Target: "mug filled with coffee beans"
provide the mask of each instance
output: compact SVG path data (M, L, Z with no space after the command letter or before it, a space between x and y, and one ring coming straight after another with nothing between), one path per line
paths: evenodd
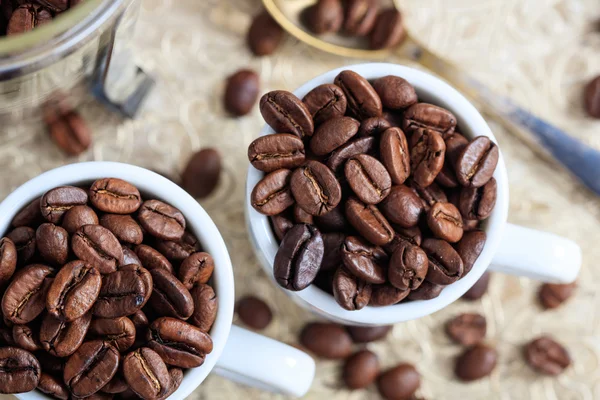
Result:
M308 82L293 93L281 90L266 93L260 100L260 111L267 125L248 149L249 167L246 191L246 218L255 252L266 272L299 304L330 320L351 325L382 325L415 319L433 313L456 300L475 284L488 267L494 270L550 282L573 282L581 266L581 249L568 239L507 223L509 193L506 168L495 138L482 116L458 91L430 74L400 65L377 63L352 66L330 71Z
M175 183L153 172L130 165L107 162L92 162L64 166L38 176L17 189L0 204L0 289L2 293L0 305L0 394L15 394L22 399L106 397L110 398L183 399L199 386L212 370L234 380L294 396L302 396L311 385L315 366L311 357L297 349L232 325L234 302L234 286L231 262L224 242L214 223L197 202Z

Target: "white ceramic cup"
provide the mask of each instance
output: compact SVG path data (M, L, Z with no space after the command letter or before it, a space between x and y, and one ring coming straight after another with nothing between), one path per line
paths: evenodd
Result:
M498 186L496 207L483 226L488 236L485 247L470 273L463 278L445 288L437 298L425 301L413 301L386 307L367 307L358 311L348 311L341 308L332 296L312 285L300 292L285 291L300 305L327 319L345 324L358 325L383 325L416 319L440 310L456 300L472 287L487 269L531 278L546 282L568 283L575 280L581 265L581 251L578 245L565 238L507 223L509 191L506 167L501 153L494 176ZM371 63L338 68L317 77L297 89L294 93L300 100L311 90L320 84L333 83L335 77L343 70L352 70L370 80L389 75L395 75L404 78L414 86L421 101L435 104L452 111L458 120L461 133L470 138L484 135L497 142L487 123L471 103L455 89L441 80L425 72L404 66L384 63ZM273 261L278 249L278 242L272 231L267 217L259 213L251 206L250 197L253 187L265 175L250 165L247 178L245 213L250 236L256 254L267 274L273 278ZM265 126L260 135L275 133L269 126Z
M214 259L213 286L218 298L218 314L210 333L214 346L203 365L186 371L180 387L169 399L175 400L184 399L196 389L213 369L219 374L242 383L268 390L298 397L304 395L310 387L314 376L315 364L312 358L298 349L232 325L234 309L234 280L231 262L226 246L220 233L211 219L198 202L173 182L151 171L131 165L111 162L89 162L69 165L46 172L24 184L7 197L0 205L0 232L6 233L15 214L30 202L56 186L88 184L99 178L112 177L123 179L135 185L145 198L156 198L164 201L179 209L185 216L188 228L199 240L204 248ZM22 400L44 400L50 398L38 391L16 395Z

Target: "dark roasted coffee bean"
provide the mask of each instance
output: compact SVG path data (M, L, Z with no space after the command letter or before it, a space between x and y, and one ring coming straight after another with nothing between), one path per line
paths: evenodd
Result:
M480 187L486 184L492 177L497 165L499 158L499 153L498 146L485 136L479 136L465 147L458 158L455 165L457 179L462 186L469 187Z
M38 264L32 264L20 270L14 275L13 279L7 288L2 299L2 312L5 319L15 324L26 324L34 320L46 307L46 297L49 288L52 282L53 269L47 266Z
M12 220L11 225L14 227L28 226L33 228L38 226L43 220L40 204L41 200L41 196L32 201L26 206L18 212Z
M260 213L271 216L279 214L289 207L294 204L294 198L290 189L290 183L292 172L287 169L280 169L270 173L257 183L252 192L251 197L251 204Z
M461 298L466 300L471 301L477 300L483 297L483 295L487 292L491 275L487 270L481 277Z
M384 245L392 241L395 233L389 223L377 208L373 205L367 205L355 198L351 197L346 203L345 208L346 216L351 225L367 240L376 245Z
M360 124L358 121L350 117L341 116L341 117L329 119L324 122L316 129L314 134L310 141L310 147L313 153L318 156L323 156L332 152L349 141L358 131Z
M280 213L282 214L275 215L270 218L273 230L278 240L281 241L285 235L294 225L294 223L287 213Z
M206 148L192 154L182 174L182 186L192 197L202 199L211 195L219 183L222 169L221 157L218 150L211 148ZM178 239L169 239L173 241Z
M432 206L427 215L427 224L436 237L447 241L451 243L456 243L463 237L462 217L458 209L450 203L438 202Z
M13 241L7 237L3 237L0 241L0 287L3 287L10 280L14 273L16 268L18 254L17 249Z
M255 16L249 29L246 37L247 43L250 49L255 55L260 56L269 55L273 53L279 45L283 37L283 30L267 11L262 11L261 13Z
M118 350L110 344L99 340L83 343L75 353L70 357L65 366L63 377L65 383L68 387L73 395L79 397L87 397L97 392L111 380L117 371L120 360L120 356Z
M42 197L40 204L42 215L46 220L55 224L60 223L65 213L73 207L77 205L85 205L88 200L88 195L86 191L80 188L69 186L62 186L51 190L45 193Z
M346 235L342 233L338 232L332 232L323 234L324 250L324 255L320 271L332 270L338 267L342 262L342 250Z
M213 348L213 344L209 335L198 328L186 322L173 318L163 317L156 320L150 325L147 336L148 346L158 353L165 362L169 365L185 368L193 368L202 365L207 354L211 352Z
M403 112L394 110L384 109L381 117L388 121L390 125L390 127L397 127L401 128L403 123ZM411 132L406 132L409 133Z
M141 261L137 255L134 251L127 247L122 247L123 253L123 265L128 265L132 264L136 265L143 266Z
M455 168L456 162L461 153L468 144L469 142L465 137L458 133L452 133L443 135L446 146L446 150L444 166L436 178L436 181L441 185L445 187L452 188L459 186L459 184L455 172Z
M559 307L563 303L567 301L573 294L576 287L576 283L564 284L558 284L544 283L540 288L538 294L538 298L540 302L545 309L553 309Z
M394 239L383 247L388 254L392 254L397 246L403 242L407 242L416 246L420 246L422 241L422 233L418 227L407 228L403 228L397 225L393 226L395 232Z
M388 129L392 127L389 121L382 117L372 117L362 121L357 136L361 138L373 136L379 136Z
M542 336L533 340L526 345L524 349L525 358L529 366L535 370L546 375L556 376L562 373L571 363L571 358L567 350L559 343L547 336Z
M144 330L148 327L149 323L148 317L146 315L142 310L138 310L133 314L127 317L131 320L135 327L137 333L139 333Z
M368 350L361 350L354 354L345 361L342 375L345 385L350 389L361 389L367 387L375 381L380 371L379 361L375 353Z
M2 347L0 350L0 394L14 394L28 392L33 390L37 387L41 373L40 365L37 359L30 353L22 349L11 347Z
M304 163L305 159L305 153L304 144L301 139L294 135L282 133L283 134L274 134L260 137L251 143L248 148L248 158L254 167L261 171L269 173L282 168L291 169L298 167Z
M352 352L352 340L350 336L342 326L332 323L325 323L313 322L304 326L300 335L300 342L303 346L316 355L321 358L330 359L343 359L349 356Z
M415 290L421 285L427 275L428 265L428 261L427 256L424 251L408 242L403 242L396 247L390 260L388 272L388 278L390 283L397 288L403 290Z
M9 36L16 35L28 32L39 26L46 24L52 20L52 15L49 10L40 6L32 4L23 4L14 10L8 23L6 30L6 35Z
M348 326L347 329L352 338L355 343L367 343L384 339L392 329L392 326L375 326L371 327L353 326Z
M360 120L363 120L372 117L379 117L382 113L382 106L381 101L377 93L366 79L354 72L349 70L344 70L335 79L334 83L343 90L348 103L347 107L350 114Z
M121 245L115 236L107 229L99 225L85 225L78 230L72 237L71 242L73 253L80 259L96 267L100 273L107 274L115 271L118 265L121 265L123 261L123 253Z
M403 132L398 128L389 128L383 134L380 143L380 149L381 161L389 172L393 183L398 184L403 184L408 178L411 172L411 160L407 141Z
M584 101L585 109L589 116L596 118L600 118L600 76L598 76L593 79L586 84L584 91Z
M348 159L356 155L374 153L376 142L375 137L369 136L353 140L348 142L336 149L329 157L327 161L327 166L338 175L342 170L342 168Z
M13 242L16 248L17 254L17 261L18 265L25 265L34 256L36 249L35 230L28 227L17 227L7 234L7 238Z
M382 11L377 17L374 28L370 35L370 48L375 50L389 48L399 45L406 37L406 32L403 25L401 13L394 7L392 7Z
M128 244L141 244L143 240L143 231L137 222L129 215L105 214L100 219L100 224L112 232L120 242Z
M418 195L423 201L424 208L426 212L435 204L439 202L448 202L448 198L445 192L435 182L430 185L426 187L422 187L415 183L416 182L411 182L411 187Z
M90 201L92 205L101 211L108 213L119 214L129 214L137 211L141 204L141 196L137 188L131 184L123 180L115 178L104 178L96 181L90 186Z
M171 379L167 367L159 355L152 349L145 347L128 354L123 360L123 371L125 379L130 388L141 398L155 400L167 394L171 385Z
M497 181L492 177L483 187L466 187L461 190L459 202L460 213L468 220L483 220L489 217L495 206L497 195Z
M57 357L67 357L74 353L82 344L86 335L91 322L92 316L91 311L80 318L71 322L66 322L59 319L50 314L46 314L43 319L40 331L40 343L45 351Z
M415 192L410 188L404 185L399 185L391 187L390 194L380 203L380 208L385 217L392 223L394 223L404 228L409 228L417 225L424 208L421 200Z
M39 253L45 261L53 265L64 265L67 261L69 254L69 236L67 232L64 228L55 225L51 223L44 223L37 228L35 242Z
M495 367L497 362L497 353L495 349L483 344L479 344L465 350L456 360L455 369L455 373L458 378L463 381L474 381L485 377L491 374Z
M162 315L183 319L185 320L191 316L194 310L194 302L189 292L183 284L173 275L162 269L155 269L150 272L152 276L154 286L150 300L150 304L155 311Z
M260 101L260 111L264 119L267 123L277 133L290 133L302 138L306 136L312 136L314 129L314 124L310 112L301 100L291 93L286 91L273 91L264 95Z
M41 345L39 341L37 335L37 331L35 334L30 326L24 325L14 325L12 331L13 339L16 345L23 349L28 351L33 352L37 351L41 349Z
M347 271L345 267L340 266L335 273L333 280L333 295L338 304L343 308L350 311L359 310L368 305L371 297L371 285L369 284Z
M414 394L420 386L421 380L420 375L413 365L407 363L403 363L386 371L379 376L377 384L379 392L384 399L389 400L396 400L413 399Z
M157 400L165 400L176 391L177 391L181 384L183 380L184 376L183 370L179 368L170 368L169 371L171 382L169 389L166 394Z
M384 108L397 110L401 110L409 107L418 102L418 100L416 92L413 86L404 79L397 76L388 75L377 79L373 81L373 86L380 97Z
M119 371L101 390L101 392L111 394L117 394L122 393L129 389L129 386L122 375L123 374Z
M382 285L373 285L371 299L369 304L370 306L379 307L393 305L398 303L407 297L411 290L402 290L388 284L384 284Z
M154 248L147 245L142 244L135 247L135 253L139 259L143 267L150 271L157 269L162 269L170 273L173 273L173 269L172 264L168 261L166 257Z
M418 289L411 291L408 297L409 300L429 300L438 297L445 286L441 285L434 284L426 280L422 283Z
M215 321L218 308L218 299L212 287L205 284L200 284L191 289L190 293L194 302L194 311L189 320L190 323L196 326L205 332L209 332Z
M270 323L272 319L272 312L268 304L261 299L250 295L251 296L246 296L238 300L235 307L240 320L247 326L251 327L252 329L259 330L265 329Z
M208 253L202 252L198 252L191 255L183 261L179 269L178 278L189 291L194 286L198 284L206 284L211 277L214 269L214 260Z
M307 94L302 100L308 109L314 121L315 125L319 125L328 120L340 117L343 117L346 111L347 101L343 92L338 86L331 84L324 84L316 87Z
M304 289L313 282L318 272L322 262L324 251L324 245L321 233L313 226L300 224L293 227L286 235L282 241L274 261L274 275L276 280L279 285L289 290L299 291Z
M448 321L445 326L445 330L450 339L456 343L466 346L472 346L481 342L485 337L487 329L487 325L485 317L479 314L473 313L465 313L457 316Z
M427 253L429 261L428 273L426 279L432 283L443 285L447 285L456 281L463 276L464 269L463 262L461 258L454 248L444 240L436 239L427 239L423 241L421 248Z
M45 372L51 374L54 376L60 377L62 383L62 375L64 368L64 364L66 363L66 359L56 357L45 352L39 352L35 354L40 363L41 368Z
M314 217L305 211L297 204L296 203L293 207L293 219L295 224L306 224L313 225L314 223Z
M119 267L116 271L104 276L102 280L102 287L97 300L93 308L93 314L98 317L105 318L114 318L131 315L141 309L146 303L154 292L156 286L156 282L147 270L140 266L131 264Z
M202 251L202 248L197 238L191 233L186 231L180 240L174 241L169 241L157 240L155 244L157 250L158 250L169 260L173 262L178 263L182 261L194 252Z
M317 216L324 215L334 208L340 203L342 195L341 188L332 171L323 164L316 161L307 161L304 166L296 169L292 174L290 181L291 191L297 203L307 212L312 215Z
M13 339L12 330L11 328L5 326L1 326L3 327L0 327L0 346L18 346Z
M374 27L379 9L379 5L378 0L348 0L345 4L346 12L344 22L344 32L353 36L367 36Z
M63 219L62 223L62 227L70 234L74 234L78 229L85 225L98 225L99 220L97 215L92 208L84 205L78 205L73 207L65 213Z
M335 208L328 213L324 215L320 216L315 216L314 220L316 225L320 230L322 232L332 233L333 232L344 232L351 228L348 223L344 214L344 208L342 204Z
M317 3L305 10L302 15L302 20L309 30L318 35L328 33L333 33L338 32L341 28L344 18L343 8L340 0L318 0Z
M68 390L62 381L62 379L59 379L53 375L43 372L42 371L37 388L40 391L54 398L62 400L67 400L69 397L69 392Z
M364 154L359 154L348 159L345 165L344 170L346 179L352 189L358 198L363 202L367 204L378 204L389 194L392 182L389 174L383 164L374 157Z
M115 348L121 352L124 352L132 346L136 337L136 329L132 321L126 317L118 317L120 318L108 319L94 319L89 327L88 334L91 338L99 339L112 344Z
M224 100L224 107L229 113L235 116L243 116L249 113L256 103L260 89L259 78L258 74L251 70L243 69L236 72L232 75L228 77L226 84Z
M443 135L453 133L457 123L457 119L450 111L434 105L425 103L416 103L405 111L402 129L409 134L419 130L433 130Z
M65 114L59 113L52 118L52 123L47 123L47 127L51 138L57 146L66 154L72 156L76 156L86 151L92 143L92 133L90 128L86 122L78 112L71 110ZM48 13L46 17L51 16Z
M148 200L143 203L138 214L138 220L143 229L151 235L159 239L168 240L180 240L184 233L186 226L186 222L184 216L178 209L158 200Z
M456 250L463 261L464 269L463 276L469 273L483 250L486 242L486 233L483 231L477 230L465 233L462 239L456 246Z
M46 307L49 313L62 320L69 322L73 321L81 317L89 311L96 301L99 295L102 284L102 279L98 270L90 264L80 260L75 260L63 266L58 273L48 291L46 302Z
M410 155L411 163L411 168L413 175L414 182L422 187L426 187L432 184L436 177L443 167L445 158L445 143L440 134L430 130L420 130L413 133L411 140L411 151Z
M371 245L365 242L358 237L350 236L345 239L342 248L342 260L346 268L355 276L368 283L379 284L386 282L385 266L388 261L387 254L379 247Z

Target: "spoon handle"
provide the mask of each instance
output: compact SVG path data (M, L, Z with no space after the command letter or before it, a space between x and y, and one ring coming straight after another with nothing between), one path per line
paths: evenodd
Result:
M412 40L401 48L409 57L447 80L459 90L481 105L487 114L526 141L531 144L534 150L544 150L543 153L550 156L561 164L597 195L600 195L600 151L588 145L551 124L517 105L509 98L497 95L488 88L451 63L444 60Z

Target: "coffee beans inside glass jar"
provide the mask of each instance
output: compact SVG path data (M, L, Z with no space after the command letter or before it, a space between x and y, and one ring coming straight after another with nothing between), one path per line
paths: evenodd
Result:
M14 217L11 228L0 241L1 336L0 341L0 393L20 393L38 389L48 395L61 399L100 396L126 399L132 393L144 399L164 399L178 389L182 379L183 369L201 366L214 347L209 333L217 315L217 297L211 285L213 270L218 267L186 227L186 219L180 211L158 199L143 198L137 188L128 182L114 178L104 178L85 186L62 186L49 191L29 204Z
M468 138L459 132L460 122L452 112L436 105L420 102L416 91L409 82L398 76L386 76L370 81L352 71L343 71L330 83L317 86L301 100L289 92L277 91L264 94L259 111L275 133L257 138L249 147L248 156L252 166L265 173L251 194L251 204L260 213L269 216L280 246L274 261L274 277L282 287L294 291L302 290L314 283L334 296L341 307L348 310L359 310L366 306L388 306L402 301L427 300L439 296L444 287L459 280L469 273L485 246L486 236L481 224L492 214L496 200L497 184L493 176L499 159L498 146L486 136Z
M0 19L2 22L0 25L0 36L8 35L9 36L16 35L28 32L44 24L51 22L53 18L62 13L79 4L83 0L32 0L28 1L18 0L3 0L0 4Z

